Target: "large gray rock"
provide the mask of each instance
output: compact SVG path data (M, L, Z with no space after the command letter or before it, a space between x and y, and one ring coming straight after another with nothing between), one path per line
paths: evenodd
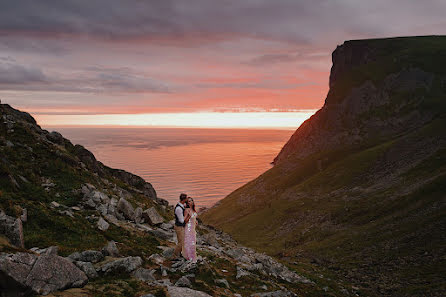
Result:
M193 290L189 288L184 287L168 286L168 292L170 296L171 297L212 297L206 293L199 291Z
M149 224L153 225L157 225L163 223L164 221L163 217L158 213L154 207L152 207L150 208L145 210L142 215L143 215L143 217Z
M139 257L128 257L120 259L104 264L100 269L101 272L107 275L116 273L125 272L129 273L135 270L141 266L142 264L142 259Z
M101 261L104 259L104 255L101 252L92 250L85 250L87 251L80 252L76 252L68 256L69 259L73 261L89 262L96 263Z
M116 243L113 241L109 241L106 245L102 250L102 253L106 256L116 257L119 256L119 250L117 247Z
M135 215L135 211L132 205L125 199L124 198L120 198L117 205L117 211L121 213L125 218L129 220L134 221Z
M88 281L87 276L70 261L56 254L57 249L48 249L47 252L39 256L34 254L23 253L9 254L2 254L0 257L0 285L3 296L26 296L30 294L39 294L46 295L57 290L61 290L73 287L83 287Z
M23 228L21 219L17 219L7 215L1 210L0 211L0 234L2 234L6 236L12 244L18 247L24 248Z

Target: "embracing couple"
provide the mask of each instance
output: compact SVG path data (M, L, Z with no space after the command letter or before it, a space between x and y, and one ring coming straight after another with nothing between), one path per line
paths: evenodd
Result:
M180 195L180 202L176 205L174 209L175 219L175 230L177 237L178 242L175 251L175 256L178 257L182 254L185 259L196 263L196 233L195 228L197 224L197 213L195 207L194 200L190 197L189 197L184 193Z

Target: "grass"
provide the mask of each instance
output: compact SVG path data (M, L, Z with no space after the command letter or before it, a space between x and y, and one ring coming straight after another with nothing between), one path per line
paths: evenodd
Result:
M315 257L322 265L315 271L325 271L323 267L336 272L334 278L344 278L360 286L362 294L374 296L380 289L376 284L386 284L387 294L416 294L426 280L433 280L424 286L435 293L445 287L444 270L436 263L445 261L445 232L446 220L445 197L446 174L445 149L441 147L431 153L420 144L430 145L437 142L446 124L446 119L439 118L422 128L378 145L349 154L339 152L333 162L321 171L308 170L320 156L313 156L295 163L294 168L288 164L279 164L255 180L234 192L222 201L220 205L202 216L202 220L218 227L229 233L239 242L278 257L287 254L288 262L295 261L304 263ZM401 165L389 165L389 158L394 158L393 164L408 160L398 158L412 158L413 166L406 162ZM316 272L307 267L311 280ZM378 277L372 282L369 278L372 274Z

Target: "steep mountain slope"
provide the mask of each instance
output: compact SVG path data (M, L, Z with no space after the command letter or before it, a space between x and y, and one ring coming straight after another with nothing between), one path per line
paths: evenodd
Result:
M367 295L440 296L446 288L446 202L446 37L429 36L386 39L347 41L334 51L329 90L324 106L314 115L299 127L274 161L275 166L261 176L235 191L203 215L204 221L227 232L240 242L272 254L298 266L304 266L311 262L327 273L333 272L354 283L362 293Z

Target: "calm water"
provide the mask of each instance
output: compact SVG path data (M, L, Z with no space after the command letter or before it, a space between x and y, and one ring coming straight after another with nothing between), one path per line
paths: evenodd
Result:
M184 192L195 198L196 202L199 206L210 206L247 182L251 180L270 168L270 163L294 131L288 130L251 130L229 129L189 129L167 128L51 128L60 132L75 144L81 144L93 152L98 160L111 167L124 169L141 176L153 185L159 197L166 199L172 204L176 202L180 193Z

